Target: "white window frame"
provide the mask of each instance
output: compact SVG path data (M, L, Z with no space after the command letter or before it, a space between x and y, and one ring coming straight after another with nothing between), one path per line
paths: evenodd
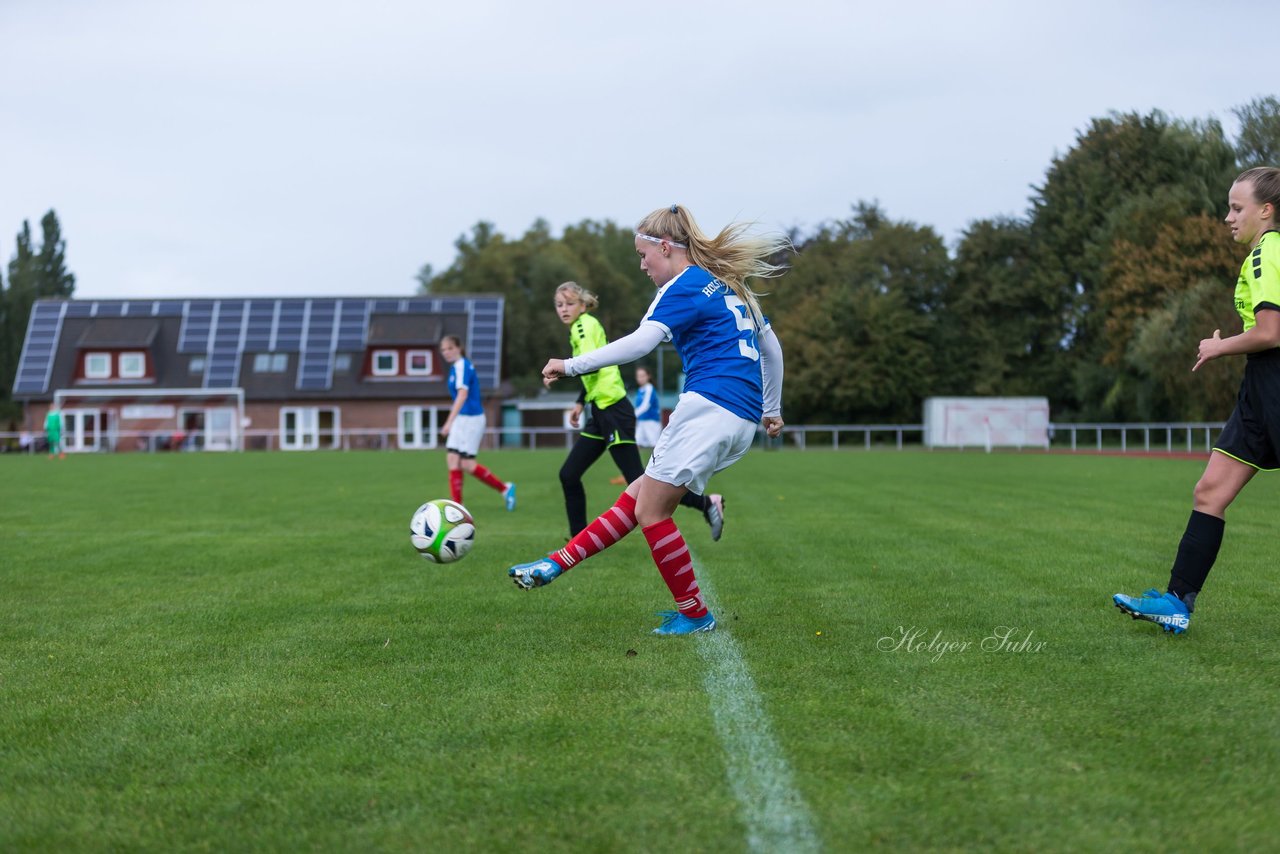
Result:
M286 373L288 369L288 353L258 353L254 355L253 366L253 372L259 374L273 374Z
M447 415L448 409L438 407L420 406L401 406L398 411L397 420L397 446L402 449L428 450L439 447L439 426Z
M383 377L399 375L399 352L395 350L374 350L372 354L371 371L373 376ZM381 369L379 366L379 357L388 356L391 358L391 369Z
M414 349L410 350L405 353L405 373L410 376L431 376L434 372L434 365L433 354L431 350ZM413 366L413 359L418 356L422 356L425 360L425 368L419 370Z
M279 439L281 450L316 450L322 448L339 448L341 443L341 410L337 407L304 407L293 406L280 408ZM332 427L324 431L325 444L321 445L320 415L323 411L332 413ZM292 430L288 427L291 416L294 422Z
M112 369L113 360L111 352L89 352L85 354L84 372L85 378L93 380L108 379L113 376ZM94 363L104 364L105 368L93 369Z
M119 353L118 360L119 377L123 379L138 379L146 377L146 354L141 351L128 351Z

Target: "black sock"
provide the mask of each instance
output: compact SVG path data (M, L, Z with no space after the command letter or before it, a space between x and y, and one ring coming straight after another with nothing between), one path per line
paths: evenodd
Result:
M680 501L680 505L695 509L705 513L710 504L709 500L705 495L701 495L690 492L686 492Z
M1225 523L1223 519L1193 510L1178 549L1177 555L1172 568L1168 589L1187 604L1189 610L1193 609L1196 596L1201 589L1216 559L1223 537Z

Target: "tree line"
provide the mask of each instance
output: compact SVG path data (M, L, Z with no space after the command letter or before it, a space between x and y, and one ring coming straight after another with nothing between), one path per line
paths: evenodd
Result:
M34 303L38 298L53 297L69 298L74 292L75 277L66 267L66 245L56 213L50 209L40 221L41 241L38 247L34 243L29 221L24 221L15 241L15 251L7 266L7 278L0 272L0 421L13 422L21 417L20 407L13 401L12 392L29 318Z
M932 227L894 219L876 202L858 201L847 216L792 237L796 251L785 259L791 270L781 279L764 283L764 306L786 350L785 414L792 423L916 422L925 397L936 395L1048 396L1054 420L1221 420L1230 412L1244 360L1218 360L1191 374L1198 342L1220 327L1225 335L1240 330L1231 297L1245 249L1234 244L1223 221L1231 180L1246 167L1280 164L1280 102L1268 96L1233 110L1241 127L1230 140L1217 120L1180 120L1162 112L1113 114L1092 120L1065 153L1053 158L1040 185L1032 187L1026 215L972 221L951 250ZM566 350L566 332L550 309L555 286L574 279L601 296L600 320L613 338L631 332L653 296L653 285L638 269L630 227L585 219L556 237L541 219L518 238L508 238L483 221L456 242L457 257L446 271L424 266L417 276L421 293L499 292L506 298L504 372L519 392L535 393L542 360Z
M1280 100L1267 96L1233 110L1240 130L1229 140L1219 121L1179 120L1161 112L1112 114L1092 120L1065 153L1051 160L1041 184L1032 188L1026 215L972 221L951 249L930 225L895 220L875 202L855 202L848 216L791 236L796 252L778 260L791 268L782 279L765 283L764 305L787 352L783 410L793 423L916 422L925 397L936 395L1048 396L1055 421L1220 420L1231 410L1243 360L1218 360L1191 374L1198 341L1217 328L1230 335L1240 327L1231 299L1243 252L1222 223L1230 182L1245 167L1280 164ZM540 219L518 238L509 238L482 221L456 241L456 260L442 272L425 265L416 276L421 294L497 292L505 296L504 373L519 393L536 393L543 359L566 350L566 332L550 309L555 286L572 279L601 295L598 317L614 338L632 330L653 296L653 285L638 269L631 227L587 219L556 234ZM24 220L6 276L0 274L0 416L15 417L12 388L32 303L40 297L72 297L76 277L66 269L66 245L54 210L40 220L40 246ZM679 367L673 353L666 353L670 371Z

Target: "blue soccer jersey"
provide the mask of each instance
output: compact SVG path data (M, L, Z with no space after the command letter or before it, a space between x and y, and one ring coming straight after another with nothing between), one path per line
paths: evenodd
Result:
M459 389L466 389L468 393L467 398L460 410L458 415L483 415L484 411L481 400L481 390L478 377L470 360L464 357L459 357L453 364L448 376L448 386L451 397L456 400Z
M656 394L652 384L647 384L637 389L634 404L637 421L646 421L661 422L661 408Z
M686 269L659 290L642 322L658 325L664 331L664 339L673 342L682 360L686 376L684 390L695 392L743 418L755 422L762 418L762 376L757 340L758 329L747 305L726 285L701 268L694 266Z

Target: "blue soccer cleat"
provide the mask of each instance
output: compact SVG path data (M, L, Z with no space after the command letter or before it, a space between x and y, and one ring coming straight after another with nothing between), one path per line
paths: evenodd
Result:
M1155 588L1145 591L1142 597L1133 597L1122 594L1115 594L1112 599L1116 607L1133 618L1153 622L1161 626L1165 632L1182 633L1188 629L1191 613L1184 601L1172 593L1162 593Z
M505 501L506 509L508 512L516 510L516 484L513 482L508 484L506 489L503 494Z
M716 627L716 622L710 611L701 618L692 618L675 611L665 611L657 613L664 618L663 624L651 632L656 635L669 636L686 635L696 633L713 631Z
M561 566L549 558L543 558L533 562L515 565L509 568L508 573L518 587L528 590L549 584L557 578L563 571Z

